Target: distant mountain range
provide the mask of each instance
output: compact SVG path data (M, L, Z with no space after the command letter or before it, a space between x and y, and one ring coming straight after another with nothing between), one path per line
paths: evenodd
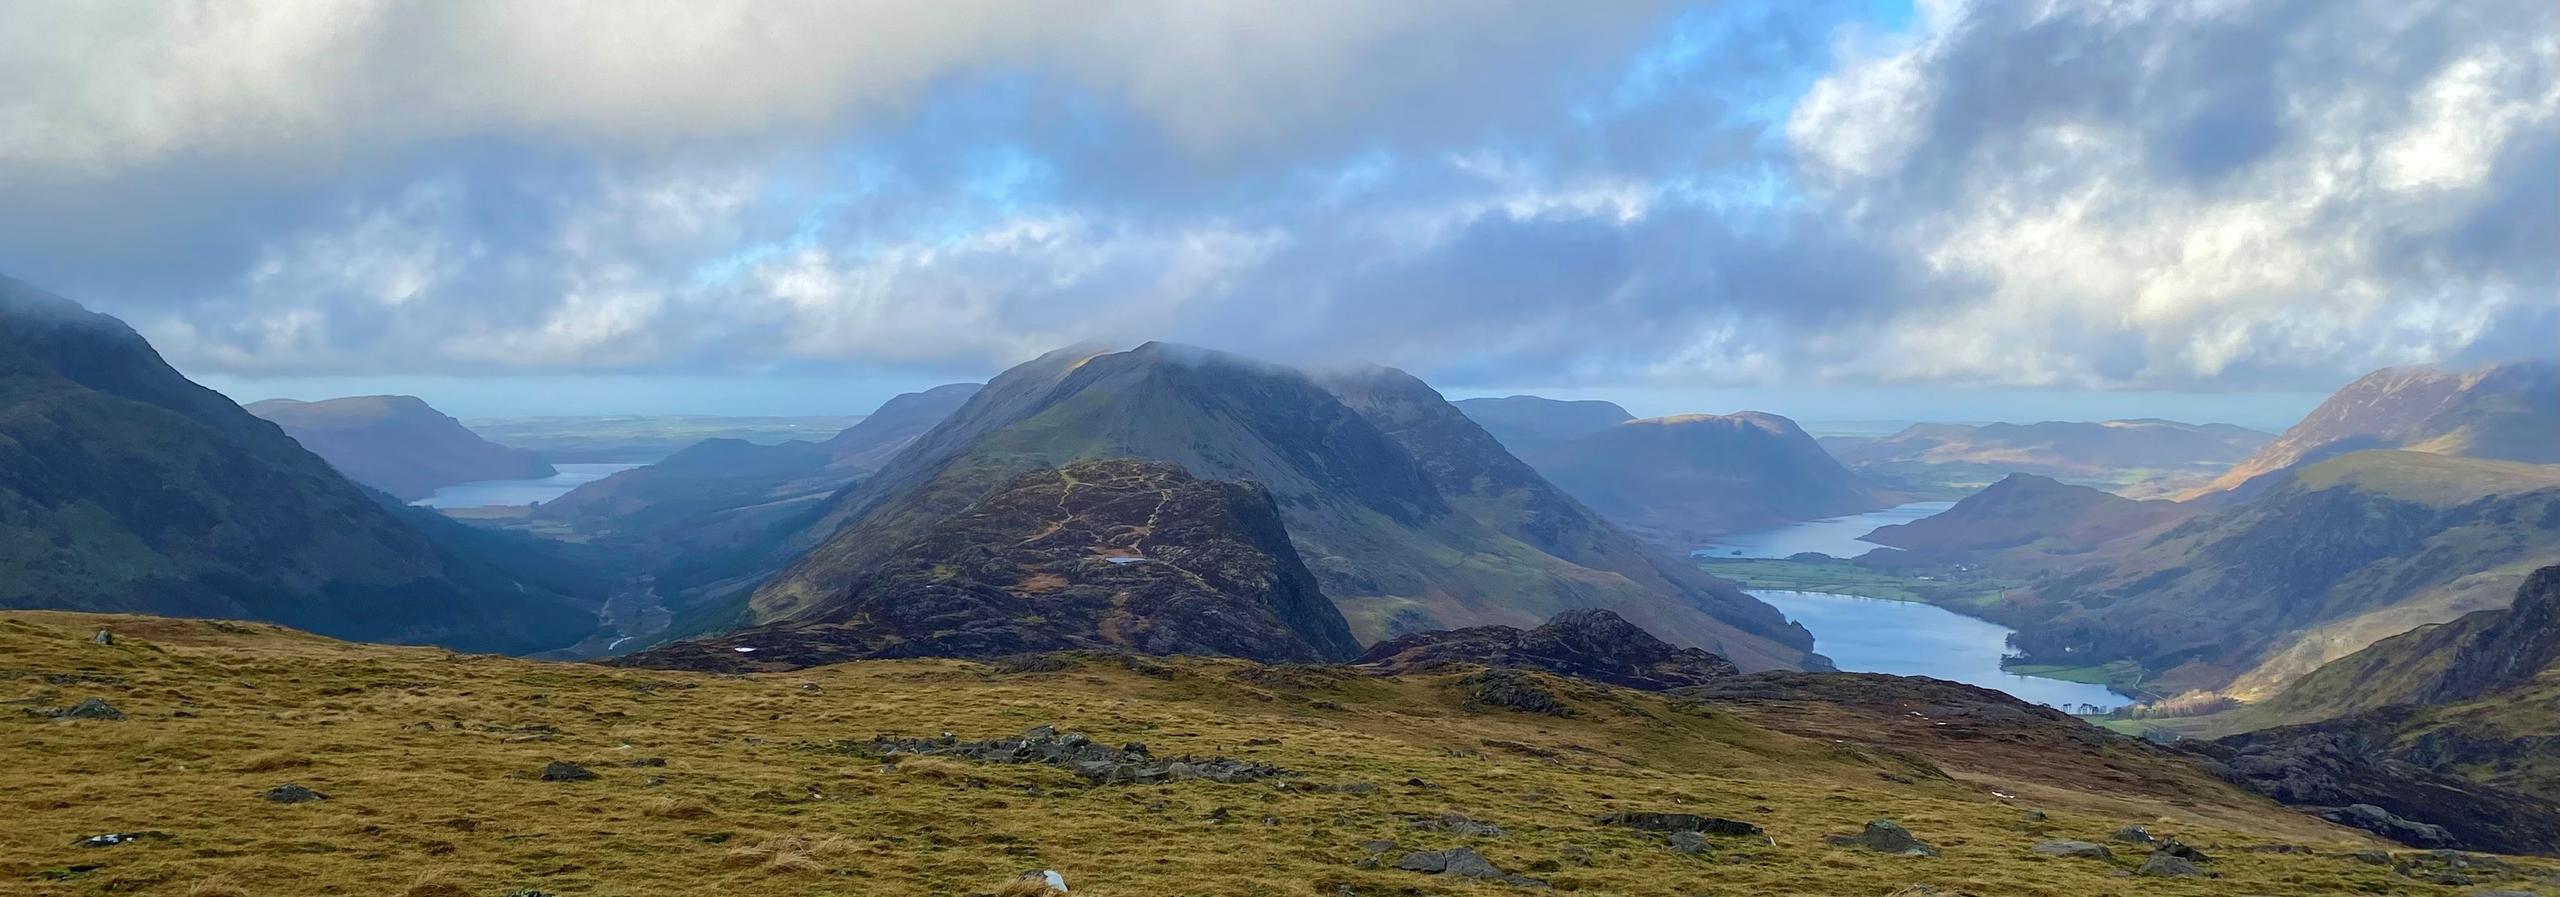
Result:
M2357 450L2400 449L2446 455L2543 464L2560 462L2560 364L2524 361L2461 374L2428 367L2394 368L2373 372L2340 389L2297 424L2210 483L2183 496L2228 499L2265 486L2282 471Z
M1678 548L1692 548L1720 534L1874 510L1895 503L1867 487L1789 419L1758 411L1727 415L1687 415L1624 421L1525 455L1524 459L1564 490L1632 532Z
M280 425L288 435L356 481L408 501L426 497L440 487L476 481L549 477L558 472L534 452L493 444L414 396L361 396L312 401L270 399L245 406L245 411Z
M2159 497L2203 483L2275 438L2267 433L2225 424L2191 424L2153 419L2086 422L1999 423L1979 425L1932 423L1916 424L1885 437L1832 436L1819 441L1839 462L1881 482L1908 488L1960 488L1995 481L2011 473L2025 473L2107 488L2134 497Z
M473 650L532 651L574 642L594 627L592 583L546 547L470 530L361 488L279 428L180 375L123 323L17 281L0 277L0 606L259 619L356 640L439 644Z
M1880 527L1862 538L1867 541L1902 549L1942 552L1988 552L2027 549L2047 554L2083 553L2110 541L2193 515L2201 509L2161 500L2133 500L2093 488L2063 483L2051 478L2022 473L2010 475L1943 512L1908 523Z
M844 490L790 543L814 546L730 616L698 626L794 624L830 619L898 551L1018 476L1080 460L1126 458L1174 463L1195 477L1256 482L1274 497L1296 548L1358 637L1372 640L1405 632L1479 624L1533 625L1564 609L1607 607L1646 629L1723 654L1749 670L1811 666L1810 637L1772 609L1677 557L1645 546L1557 490L1426 385L1402 372L1381 368L1336 372L1320 380L1289 368L1190 347L1151 343L1123 353L1086 347L1055 352L1006 372L872 476Z

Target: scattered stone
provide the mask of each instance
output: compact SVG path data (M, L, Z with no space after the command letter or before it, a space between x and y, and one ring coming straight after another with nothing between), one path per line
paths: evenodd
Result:
M629 761L626 765L637 768L661 768L667 765L664 757L646 757Z
M544 781L559 782L586 781L596 777L593 772L577 764L555 760L546 764L540 772L540 779Z
M2112 862L2113 858L2112 853L2106 846L2090 842L2071 840L2050 840L2035 845L2030 849L2034 853L2056 857L2093 859Z
M1467 847L1447 850L1410 853L1396 862L1395 868L1408 871L1478 880L1497 881L1529 887L1545 887L1545 882L1504 872L1478 853Z
M1467 837L1507 837L1509 833L1497 825L1478 821L1462 814L1452 812L1443 814L1436 819L1424 818L1413 818L1409 822L1412 828L1445 831Z
M295 783L289 783L266 790L261 797L268 802L284 804L296 804L326 800L326 796Z
M556 897L546 892L534 889L520 888L505 892L504 897Z
M2173 837L2168 837L2160 840L2155 846L2155 852L2164 853L2195 863L2210 863L2212 858L2200 850L2188 845Z
M1678 831L1670 834L1668 840L1670 847L1677 852L1693 855L1706 851L1711 846L1704 835L1694 831Z
M1495 707L1565 717L1573 716L1574 711L1534 676L1515 669L1495 669L1462 678L1459 683L1468 688L1468 702L1471 707Z
M1381 840L1362 841L1361 848L1372 855L1388 853L1396 849L1398 845L1395 841Z
M51 714L59 718L107 720L122 720L126 718L126 714L99 698L93 697L84 700L71 707Z
M90 836L76 841L76 846L91 848L111 847L143 840L163 840L172 837L165 832L145 830L133 832L107 833Z
M1859 835L1832 835L1825 840L1833 846L1862 849L1890 855L1921 856L1934 857L1940 855L1935 848L1918 839L1901 826L1889 820L1878 819L1870 822Z
M1664 832L1691 832L1719 836L1759 836L1765 833L1758 825L1723 818L1680 813L1638 812L1620 811L1595 818L1598 824L1627 827L1643 831Z
M2315 855L2317 851L2307 846L2288 844L2275 844L2271 845L2258 845L2247 848L2249 852L2260 854L2296 855Z
M962 741L948 734L934 738L910 739L880 736L867 743L840 743L838 748L876 755L914 755L950 757L997 764L1041 764L1063 767L1094 784L1147 784L1196 779L1232 784L1278 778L1294 774L1275 766L1219 756L1200 758L1189 756L1167 759L1153 756L1143 744L1133 743L1116 748L1096 743L1080 733L1059 734L1053 727L1040 726L1015 737L980 741Z
M2156 838L2143 826L2135 825L2121 828L2110 837L2114 841L2146 845L2150 845L2156 843Z
M2467 897L2540 897L2531 892L2508 890L2495 890L2493 891L2477 891Z
M101 628L96 634L93 639L96 644L104 646L112 646L115 642L114 637L110 631Z
M2393 864L2393 858L2388 851L2367 849L2354 852L2348 856L2355 861L2371 865L2386 866Z
M2482 877L2497 878L2512 874L2513 870L2507 863L2494 857L2443 849L2395 858L2394 870L2397 874L2422 882L2452 886L2465 886L2477 883Z
M2203 870L2190 861L2168 853L2162 852L2152 854L2137 871L2138 875L2157 877L2199 877L2205 875Z

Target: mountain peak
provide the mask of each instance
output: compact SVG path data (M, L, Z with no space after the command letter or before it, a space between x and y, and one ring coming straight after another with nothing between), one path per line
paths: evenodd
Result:
M1561 612L1542 625L1526 630L1503 625L1408 634L1374 645L1355 662L1384 672L1399 673L1459 665L1534 669L1639 689L1662 690L1699 685L1739 674L1733 663L1706 650L1673 646L1607 609L1587 608Z

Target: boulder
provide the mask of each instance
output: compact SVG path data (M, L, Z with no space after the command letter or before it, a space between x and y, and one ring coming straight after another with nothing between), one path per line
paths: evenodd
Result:
M122 720L126 718L126 714L99 698L93 697L84 700L75 705L56 714L60 718L105 720Z
M2166 853L2153 853L2137 870L2137 875L2157 877L2200 877L2206 874L2203 870L2188 860Z
M1859 835L1833 835L1825 839L1834 846L1861 849L1883 854L1934 857L1940 855L1935 848L1918 839L1903 827L1889 820L1878 819L1868 823Z
M1670 834L1668 842L1673 850L1686 854L1697 854L1709 849L1710 845L1704 835L1694 831L1678 831Z
M554 760L545 765L540 773L540 780L554 782L568 782L589 780L596 777L593 772L577 764Z
M1395 868L1408 871L1478 880L1495 881L1524 886L1545 887L1544 882L1503 871L1472 849L1458 848L1447 850L1409 853L1395 864Z
M2112 853L2106 846L2090 842L2071 840L2050 840L2034 845L2031 849L2033 853L2059 857L2093 859L2112 862L2113 858Z
M289 783L266 790L261 797L268 802L284 804L296 804L326 800L326 796L298 784Z

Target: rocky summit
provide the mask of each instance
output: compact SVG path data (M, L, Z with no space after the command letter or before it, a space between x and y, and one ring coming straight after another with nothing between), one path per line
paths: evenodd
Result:
M1525 630L1501 625L1409 634L1374 645L1356 661L1361 667L1391 673L1470 665L1503 668L1529 668L1639 689L1662 690L1699 685L1738 674L1734 664L1705 650L1673 646L1605 609L1585 609L1563 612L1541 626Z
M1357 648L1339 612L1325 599L1286 534L1271 495L1254 484L1196 479L1172 464L1120 459L1081 461L1019 475L855 578L846 597L815 620L752 629L642 653L627 660L632 665L724 670L775 669L855 659L933 656L978 657L1079 649L1144 653L1223 655L1273 661L1311 662L1349 658Z

